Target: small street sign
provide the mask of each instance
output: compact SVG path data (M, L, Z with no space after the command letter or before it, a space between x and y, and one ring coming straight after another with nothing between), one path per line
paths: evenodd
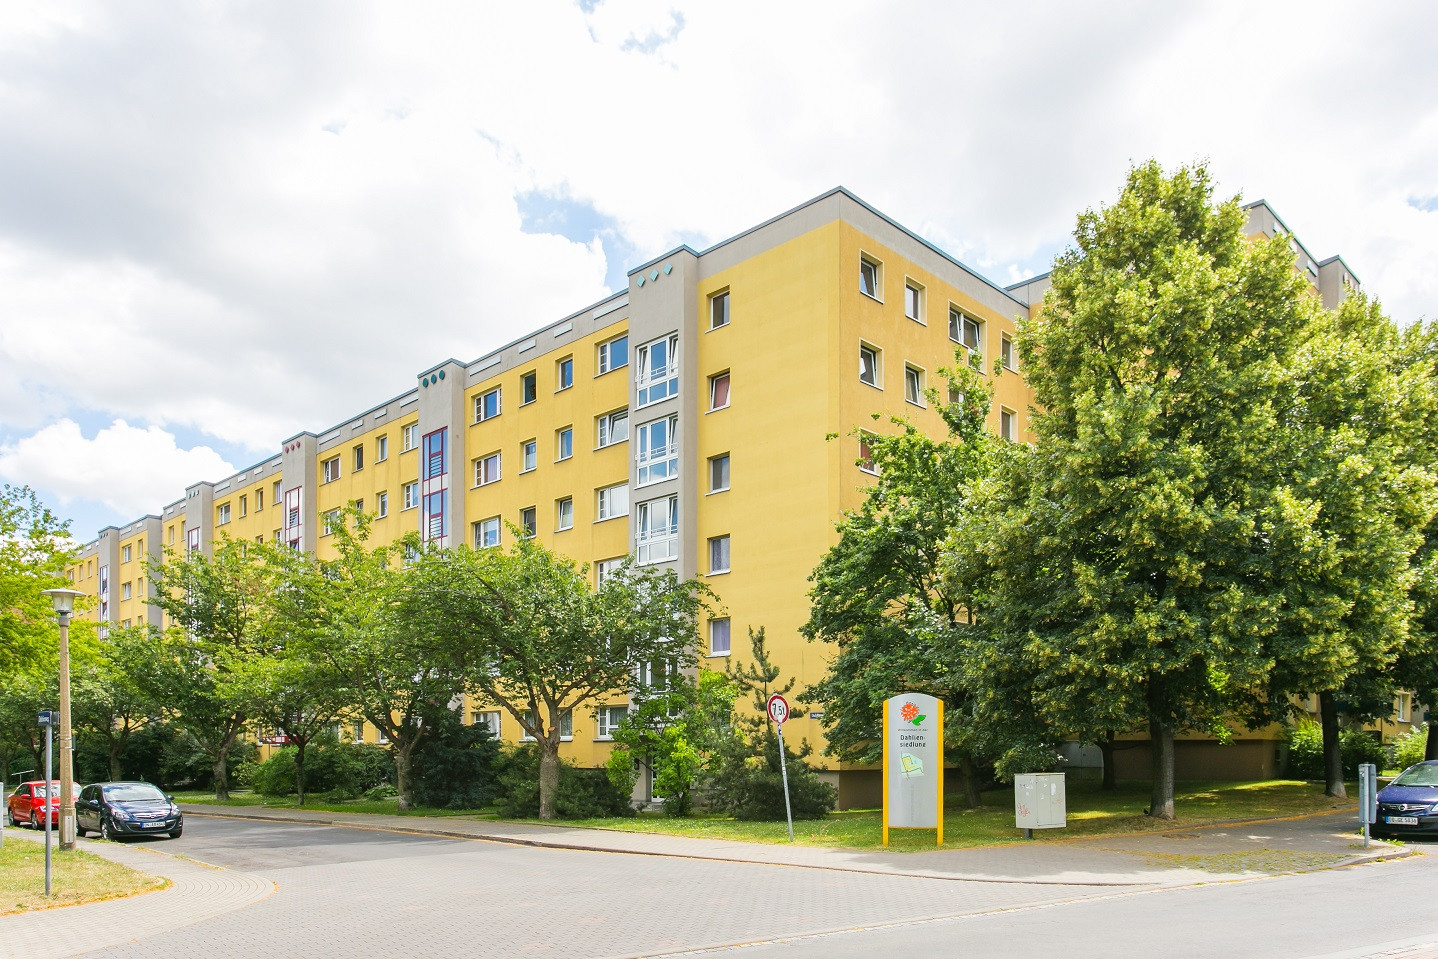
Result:
M783 696L778 694L772 694L767 701L767 713L775 723L782 725L787 719L789 715L789 705Z
M59 719L58 712L53 710L41 711L38 715L38 725L42 727L49 727L59 725Z

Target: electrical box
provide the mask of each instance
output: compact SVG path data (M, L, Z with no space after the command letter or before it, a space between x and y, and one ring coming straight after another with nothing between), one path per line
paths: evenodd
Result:
M1066 798L1065 777L1064 773L1033 773L1016 775L1014 781L1016 827L1022 829L1062 828L1066 826Z

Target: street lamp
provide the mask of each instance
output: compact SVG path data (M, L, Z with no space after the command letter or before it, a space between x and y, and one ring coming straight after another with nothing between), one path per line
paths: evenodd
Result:
M85 594L66 588L57 588L43 591L43 595L51 597L59 628L60 783L60 850L72 850L75 843L75 818L73 788L73 742L71 726L68 632L70 618L76 598Z

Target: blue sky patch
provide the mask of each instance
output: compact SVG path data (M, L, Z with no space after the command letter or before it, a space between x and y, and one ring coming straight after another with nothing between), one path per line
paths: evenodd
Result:
M521 218L521 228L525 233L558 235L576 243L587 244L599 237L606 259L606 287L611 291L627 289L627 268L643 261L634 245L623 235L614 219L599 212L589 203L540 191L530 191L517 195L516 202Z

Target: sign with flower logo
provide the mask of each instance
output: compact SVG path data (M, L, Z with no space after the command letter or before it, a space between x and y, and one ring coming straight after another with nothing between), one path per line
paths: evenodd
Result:
M883 761L884 783L884 843L888 842L888 828L937 829L940 845L942 840L943 748L942 702L931 696L918 693L905 693L886 700L884 708Z

